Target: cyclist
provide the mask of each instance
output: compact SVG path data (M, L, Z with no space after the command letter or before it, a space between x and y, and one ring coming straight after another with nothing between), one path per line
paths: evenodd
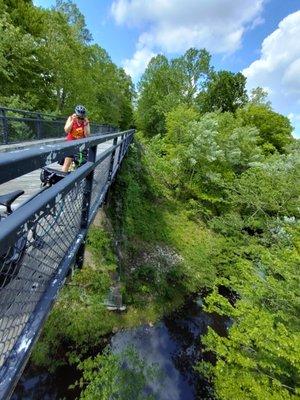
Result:
M67 134L66 140L74 140L81 139L87 137L90 133L90 127L89 122L86 116L86 108L80 104L75 107L75 112L73 115L69 116L66 122L64 129ZM71 157L66 157L63 164L62 169L63 172L68 172L71 164L75 156Z

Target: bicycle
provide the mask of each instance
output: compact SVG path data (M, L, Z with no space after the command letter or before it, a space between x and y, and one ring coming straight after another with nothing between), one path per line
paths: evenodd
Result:
M53 227L58 225L58 222L63 212L64 204L61 202L43 216L47 223L47 228L41 228L37 224L26 233L25 233L19 237L14 245L9 247L5 253L0 255L0 288L7 286L10 282L18 276L20 268L24 259L28 245L34 246L36 248L42 248L45 243L44 239ZM47 166L46 166L41 169L40 178L42 188L37 193L32 196L19 207L22 207L58 182L69 174ZM6 208L6 212L0 213L0 223L14 212L12 205L15 200L25 193L24 190L18 190L0 196L0 204ZM87 152L85 151L79 153L78 157L74 156L75 168L77 169L86 162L87 156Z

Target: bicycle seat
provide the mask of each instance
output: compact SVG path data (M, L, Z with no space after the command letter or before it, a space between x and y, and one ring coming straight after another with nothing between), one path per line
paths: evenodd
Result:
M6 207L10 208L11 204L20 196L25 193L23 190L16 190L18 191L11 192L7 194L3 195L0 196L0 204Z

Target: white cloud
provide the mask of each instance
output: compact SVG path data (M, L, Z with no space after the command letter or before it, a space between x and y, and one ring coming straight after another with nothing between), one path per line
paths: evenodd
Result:
M156 54L146 48L141 48L136 51L133 57L133 58L125 60L123 63L123 66L127 74L131 75L133 79L137 77L142 74L152 57L154 57Z
M300 136L299 125L299 119L292 117L299 114L300 106L300 10L289 15L280 22L278 27L275 31L265 38L262 44L261 55L259 59L255 61L247 68L242 72L247 76L248 86L249 89L258 86L266 87L270 88L269 95L275 110L290 116L291 121L296 127L296 135Z
M287 68L284 73L282 80L283 83L286 87L290 93L296 93L300 94L300 55L299 53L299 58L292 62Z
M264 19L260 16L258 16L258 17L254 19L252 23L250 28L251 30L256 28L256 27L261 25L265 23L265 19Z
M161 46L162 49L169 48L170 38L174 34L173 45L177 45L178 29L184 37L182 43L188 40L191 33L193 40L193 45L198 46L207 47L212 46L211 51L224 52L236 50L240 44L241 33L245 31L246 27L254 24L261 23L260 13L265 0L186 0L115 0L112 5L111 11L117 23L122 24L140 26L148 22L149 26L149 30L154 40L153 44ZM186 50L185 46L180 50ZM167 35L166 41L164 36Z
M265 0L151 0L114 0L111 9L112 14L116 22L121 25L136 26L143 29L138 40L137 53L142 48L146 48L150 51L171 53L184 52L190 47L206 48L212 53L232 53L240 47L243 35L247 29L252 29L256 25L262 23L261 13ZM133 60L140 55L135 54Z
M289 113L288 116L289 119L293 122L300 122L300 114Z

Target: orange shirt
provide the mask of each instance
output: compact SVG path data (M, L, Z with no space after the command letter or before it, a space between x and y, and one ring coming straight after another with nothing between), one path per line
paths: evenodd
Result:
M67 140L73 140L85 138L85 128L89 122L88 121L87 119L81 120L77 118L74 118L73 120L71 129L67 136Z

